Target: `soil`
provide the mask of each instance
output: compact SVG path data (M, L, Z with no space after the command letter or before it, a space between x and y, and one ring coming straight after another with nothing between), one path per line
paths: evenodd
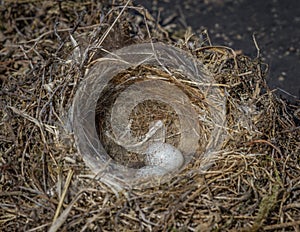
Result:
M267 79L270 88L276 92L276 94L292 102L299 102L300 98L300 24L300 1L296 0L283 1L277 0L203 0L166 0L162 1L142 0L138 0L135 2L143 5L163 24L164 22L173 23L176 28L186 28L190 26L194 32L198 33L206 29L209 33L211 41L214 45L226 45L253 58L257 56L257 50L253 38L254 34L262 57L269 66L269 72Z

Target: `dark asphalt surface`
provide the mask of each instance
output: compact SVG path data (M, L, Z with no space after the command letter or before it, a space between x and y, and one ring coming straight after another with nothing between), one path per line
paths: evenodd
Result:
M195 0L164 0L160 1L148 0L136 0L135 2L145 6L156 17L160 11L161 22L165 19L172 15L177 15L172 22L181 27L191 26L194 32L199 32L204 29L208 30L211 40L214 45L224 45L229 46L236 50L242 50L243 53L251 57L255 57L257 53L252 37L254 33L265 62L269 64L269 73L267 79L269 85L271 89L276 89L277 94L293 102L299 101L300 97L300 0Z

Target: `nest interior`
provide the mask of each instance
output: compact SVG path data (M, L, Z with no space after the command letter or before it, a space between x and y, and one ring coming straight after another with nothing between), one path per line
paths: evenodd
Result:
M126 70L112 79L105 88L99 97L96 109L96 118L95 116L98 136L108 154L117 162L128 167L136 168L145 167L144 156L133 152L129 152L121 146L115 143L111 136L106 136L113 134L111 131L111 119L110 121L111 109L116 99L122 91L132 84L137 82L151 80L154 78L161 79L176 86L189 96L192 105L203 111L209 116L210 113L203 99L203 94L194 86L192 86L192 82L188 84L183 84L186 78L180 74L175 72L172 76L164 71L148 65L141 65L133 69ZM162 101L156 100L145 100L135 106L129 117L131 124L129 128L133 136L139 140L143 139L151 126L155 121L162 120L165 127L165 142L174 146L178 147L180 139L180 132L181 128L179 116L170 105ZM210 132L208 126L202 124L199 142L199 147L195 156L200 157L200 154L204 152L207 140L210 136ZM198 111L199 116L200 115L205 113Z
M274 96L267 86L264 78L267 68L258 57L252 59L226 47L212 45L206 32L200 37L188 31L180 36L169 27L163 28L142 6L135 6L129 1L55 1L4 1L0 8L0 109L1 126L0 133L0 231L67 231L71 230L92 231L250 231L300 231L300 115L299 104L290 104ZM199 59L212 74L226 95L227 125L228 136L211 168L205 172L199 172L200 160L196 160L181 172L175 175L166 183L150 188L138 187L117 192L94 177L83 161L74 144L74 138L65 119L77 89L87 69L97 57L124 46L147 41L160 41L173 44L189 52ZM154 108L153 102L146 102L144 107L136 108L136 112ZM160 105L163 110L158 112L170 112L166 106ZM170 117L176 121L176 115L169 113Z

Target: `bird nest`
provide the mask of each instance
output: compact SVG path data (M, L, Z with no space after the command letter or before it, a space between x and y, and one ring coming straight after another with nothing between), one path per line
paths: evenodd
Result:
M212 45L206 33L198 37L187 32L175 41L174 32L159 25L145 9L122 1L84 2L46 2L34 1L18 3L4 0L0 22L0 82L1 86L0 175L0 231L76 230L87 231L210 231L214 230L231 231L295 231L299 230L300 164L299 156L300 150L300 114L299 105L288 103L277 97L269 90L265 80L267 66L262 63L259 57L252 59L226 47ZM162 166L147 157L157 149L150 149L151 144L158 144L182 161L171 165L171 169L153 177L153 169L149 175L137 175L138 171L148 166Z
M159 43L149 43L129 46L119 50L110 55L96 61L76 95L71 114L78 148L88 164L94 172L101 175L102 180L110 179L110 183L120 180L125 184L139 181L145 177L161 176L159 174L168 174L185 166L193 159L199 160L203 157L202 169L207 168L209 160L212 159L221 145L222 136L225 125L225 110L226 100L224 94L218 87L213 78L200 62L184 51ZM160 149L156 152L149 153L150 147L158 146L162 148L169 148L175 152ZM123 184L119 184L120 189Z

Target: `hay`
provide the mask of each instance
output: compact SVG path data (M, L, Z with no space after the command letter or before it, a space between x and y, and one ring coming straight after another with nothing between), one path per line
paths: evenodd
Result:
M209 41L200 41L194 36L187 35L175 45L197 57L213 75L220 88L226 93L227 129L228 135L212 167L204 173L198 171L201 162L191 164L164 183L150 188L137 187L118 192L98 180L83 161L74 144L73 135L69 133L68 115L77 89L84 78L85 72L98 57L126 45L149 41L149 34L153 41L171 42L171 37L142 7L134 7L131 3L123 10L127 2L116 2L112 5L108 2L53 2L25 1L21 2L5 1L1 7L0 26L0 48L1 52L0 81L1 86L0 173L0 231L28 231L55 230L68 231L209 231L213 230L232 231L259 231L263 230L282 231L300 230L300 158L300 143L299 106L289 104L274 96L265 83L266 68L258 58L251 59L225 47L212 46Z
M169 144L179 149L183 156L184 165L189 163L192 159L201 160L201 169L207 169L210 160L216 153L221 145L225 118L225 98L212 77L197 60L188 53L170 46L160 43L144 43L125 47L114 52L114 54L95 61L93 66L89 71L77 92L71 112L75 137L77 146L85 161L94 173L101 175L102 180L108 179L109 183L118 181L113 185L119 185L118 190L127 184L132 188L132 182L137 183L141 178L137 177L136 172L140 173L143 170L132 167L137 164L131 160L135 160L149 171L152 162L146 162L147 151L152 143L164 143L166 138L178 135L179 139L178 144ZM156 108L161 107L161 102L169 105L172 109L164 117L158 112L141 113L131 116L139 106L145 108L145 103L149 100L154 101L151 107ZM138 125L149 124L144 128L134 129L134 124ZM178 119L173 119L168 116L173 110ZM175 126L178 131L172 131L168 125ZM141 133L140 138L133 135L137 133ZM178 164L178 168L173 168L176 172L182 165ZM98 134L95 129L99 123L98 130Z

